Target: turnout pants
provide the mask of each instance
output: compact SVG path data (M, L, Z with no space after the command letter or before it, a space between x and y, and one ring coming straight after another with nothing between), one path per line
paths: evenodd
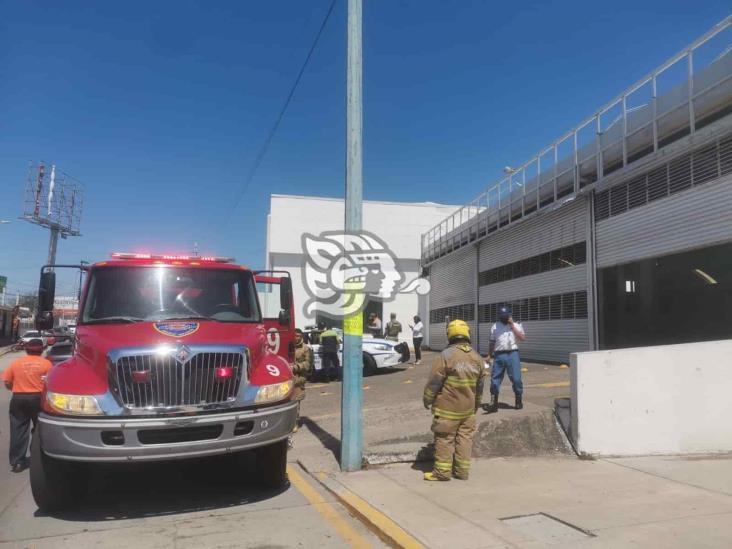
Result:
M435 438L435 458L433 473L437 478L448 479L454 474L456 478L466 479L469 477L473 437L476 427L476 416L472 415L462 420L451 420L438 417L433 418L432 428Z
M38 414L41 408L41 393L14 393L11 399L9 407L10 431L9 460L10 465L22 464L25 460L28 447L29 437L29 429L32 422L33 430L35 430Z
M513 386L513 390L516 395L523 395L523 384L521 376L521 364L518 350L508 352L496 352L491 371L491 382L490 393L497 396L506 371Z

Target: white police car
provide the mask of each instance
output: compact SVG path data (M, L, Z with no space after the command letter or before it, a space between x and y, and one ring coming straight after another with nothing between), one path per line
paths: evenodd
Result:
M389 368L397 366L408 361L410 357L410 353L409 348L406 342L396 342L384 339L374 338L367 334L363 334L363 368L365 376L375 373L377 369L384 368ZM314 354L314 368L316 376L323 372L321 348L320 344L310 344ZM343 344L341 343L339 350L339 360L341 365L343 365ZM335 329L342 342L343 335L341 330ZM313 332L306 327L305 333L309 335Z

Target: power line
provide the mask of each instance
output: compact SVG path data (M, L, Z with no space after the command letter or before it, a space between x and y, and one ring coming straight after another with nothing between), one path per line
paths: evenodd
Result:
M267 153L281 122L297 88L307 66L322 35L328 20L334 9L337 0L332 0L313 42L284 103L268 135L258 153L249 171L237 198L235 201L227 218L227 224L238 206L256 174L259 167Z

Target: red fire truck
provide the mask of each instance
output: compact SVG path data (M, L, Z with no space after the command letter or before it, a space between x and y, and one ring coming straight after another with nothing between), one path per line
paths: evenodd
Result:
M170 460L255 450L259 477L270 486L282 486L286 481L287 438L296 421L298 403L292 400L293 383L290 367L293 352L294 322L291 281L286 272L255 272L226 258L128 253L114 253L111 260L89 265L47 265L42 269L39 291L38 329L52 327L56 270L66 267L81 269L87 275L80 301L73 357L49 371L39 424L32 441L30 477L33 497L41 510L61 509L75 503L85 491L90 463Z

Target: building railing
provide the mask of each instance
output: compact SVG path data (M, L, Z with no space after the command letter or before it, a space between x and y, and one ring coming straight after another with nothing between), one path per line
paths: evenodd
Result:
M732 22L731 15L713 28L516 169L483 192L475 199L422 235L421 240L422 264L427 264L500 228L550 205L565 197L573 196L585 187L674 141L691 134L714 121L732 112Z

